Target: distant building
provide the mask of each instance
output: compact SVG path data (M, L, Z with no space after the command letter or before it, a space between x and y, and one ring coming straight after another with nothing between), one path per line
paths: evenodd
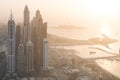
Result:
M22 26L18 25L16 27L16 48L15 52L16 58L16 66L17 68L17 64L18 60L17 62L18 58L18 47L20 43L21 37L21 27Z
M25 60L24 47L22 43L20 43L18 47L18 55L17 59L18 57L17 62L17 71L18 75L22 76L23 74L24 76L25 70Z
M33 72L34 68L33 67L34 63L33 65L33 44L31 40L30 39L27 43L26 48L26 72L29 73Z
M39 10L37 10L36 13L36 15L33 19L31 23L32 35L32 39L34 46L34 58L35 56L34 60L35 64L35 68L38 72L39 71L43 68L43 62L44 64L43 59L43 54L44 56L43 49L43 39L47 37L47 23L43 23L43 20Z
M44 38L43 43L43 70L47 70L48 68L48 42L47 38Z
M43 37L43 38L47 38L47 23L46 21L43 25L43 31L42 29Z
M33 50L34 51L33 43L31 39L31 27L29 25L28 30L28 40L26 46L26 72L29 73L33 72L34 70L34 57L33 52L34 54Z
M22 40L23 36L23 30L22 32L21 28L18 28L21 26L17 26L18 29L16 29L16 38L17 36L16 40L19 39L19 41L16 41L16 49L17 47L16 51L17 49L16 53L17 51L16 57L17 55L17 61L16 59L17 63L16 61L17 67L17 72L19 76L24 76L25 70L25 63L26 65L25 61L25 57L24 48L25 50L23 43L23 38ZM17 33L17 31L18 31L18 32Z
M7 66L6 53L5 51L1 52L0 53L0 70L1 68L0 73L0 80L5 74L7 69L6 65Z
M26 68L25 69L27 73L31 73L29 72L33 71L34 67L33 69L34 65L33 62L34 64L33 59L33 50L34 52L33 48L33 44L31 40L31 35L30 22L30 13L27 5L26 4L24 11L24 18L23 31L23 41L24 47L25 61L25 66Z
M11 12L10 18L8 22L8 48L7 61L7 72L10 73L14 73L15 71L15 65L16 67L15 62L15 23L13 19L12 13Z
M19 49L17 49L20 43L21 37L21 27L22 26L18 25L16 27L16 55L18 50Z
M32 39L31 37L32 42L35 42L36 41L35 37L36 35L36 31L35 28L36 30L35 21L35 17L34 17L31 22L31 33ZM34 47L34 49L35 49L35 48ZM35 53L35 50L34 51Z
M33 55L34 59L34 68L36 68L36 65L37 61L36 63L37 59L37 49L36 45L37 47L36 43L37 45L36 34L36 30L35 21L35 17L34 17L31 22L31 39L34 45L33 50L34 50L33 54L34 53Z
M28 40L29 31L30 25L30 15L29 10L27 4L24 9L24 15L23 28L23 43L25 46Z
M27 4L24 9L24 15L23 28L23 33L22 37L23 41L22 39L24 47L25 61L25 67L27 67L27 60L26 62L27 59L26 58L28 57L26 53L26 51L27 43L29 39L28 35L29 37L30 24L30 15L29 10Z
M42 29L43 21L40 13L39 10L37 10L36 15L35 25L36 27L36 45L35 43L36 47L36 55L35 55L37 59L36 60L38 61L35 61L37 65L37 68L36 68L38 72L41 68L42 70L43 62L43 40L42 36L43 32L42 34Z

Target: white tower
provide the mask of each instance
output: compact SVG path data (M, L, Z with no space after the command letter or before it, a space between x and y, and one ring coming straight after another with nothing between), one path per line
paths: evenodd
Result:
M43 70L47 70L48 68L48 42L47 38L44 38L43 43Z
M10 73L14 73L15 71L15 23L12 16L12 14L11 12L10 18L8 22L8 48L7 61L7 72Z
M34 66L33 61L33 44L31 40L30 39L27 43L26 48L26 72L29 73L33 71L33 64Z
M19 75L20 75L24 74L25 70L25 58L24 51L24 47L22 43L23 42L21 42L18 47L18 60L17 65L18 63L17 67L17 71Z

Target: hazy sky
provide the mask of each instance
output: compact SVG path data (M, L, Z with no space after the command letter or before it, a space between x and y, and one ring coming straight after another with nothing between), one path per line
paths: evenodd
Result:
M54 25L52 26L67 24L82 26L88 27L89 26L100 26L105 22L109 23L111 25L119 26L120 20L120 0L0 0L0 22L2 22L7 23L8 17L9 19L10 10L12 9L16 23L24 21L23 20L23 12L25 5L28 5L30 11L31 19L32 19L35 14L35 12L38 8L40 11L44 21L47 21L49 26Z

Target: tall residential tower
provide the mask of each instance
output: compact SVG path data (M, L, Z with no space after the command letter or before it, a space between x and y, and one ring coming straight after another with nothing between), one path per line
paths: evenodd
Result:
M29 31L30 25L30 15L29 10L27 4L24 9L24 15L23 28L23 42L24 46L25 46L28 40Z
M17 48L18 48L17 51L18 55L17 53L17 71L18 75L22 76L23 74L24 76L25 70L25 60L24 47L22 39L22 31L21 29L20 36L20 42Z
M49 46L48 48L48 42L47 38L44 38L43 43L43 70L47 70L48 68L48 50Z
M33 65L33 44L31 40L31 34L30 21L30 15L29 10L26 4L24 11L24 19L23 30L23 34L24 38L23 36L24 40L23 38L24 48L25 58L26 62L25 60L26 64L25 62L26 68L26 73L29 73L33 71L34 70Z
M32 38L34 46L34 55L35 59L34 57L35 65L35 67L37 71L41 71L39 70L43 69L44 64L44 60L43 55L44 57L43 46L44 48L43 43L44 38L47 38L47 23L44 23L41 15L39 9L38 11L37 9L36 14L31 23L32 31Z
M15 71L15 66L16 68L15 63L15 23L13 19L12 13L11 12L10 19L8 22L8 48L7 61L7 72L10 73L14 73Z

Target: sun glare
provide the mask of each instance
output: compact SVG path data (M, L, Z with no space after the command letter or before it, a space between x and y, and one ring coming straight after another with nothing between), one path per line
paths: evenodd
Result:
M110 26L108 23L104 23L101 30L101 33L106 35L109 36L111 35Z

